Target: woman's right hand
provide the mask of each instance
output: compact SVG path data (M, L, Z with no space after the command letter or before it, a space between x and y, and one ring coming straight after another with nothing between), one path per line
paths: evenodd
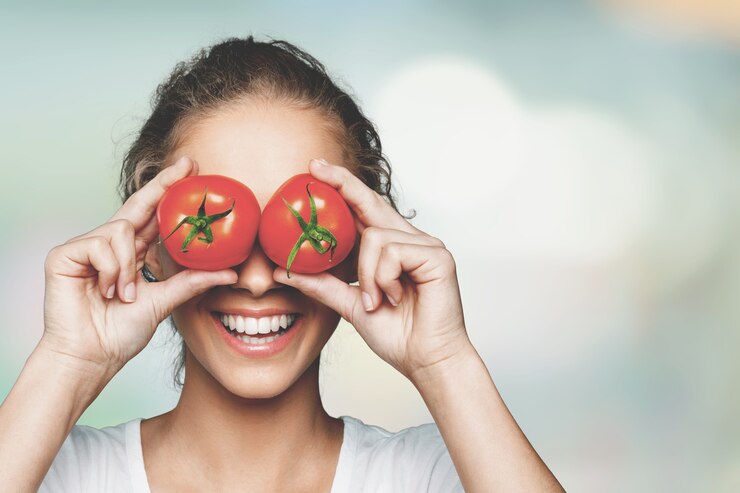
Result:
M73 358L72 362L104 371L116 371L144 348L153 335L157 326L175 307L213 287L235 283L238 275L231 269L210 272L187 269L161 282L147 283L139 273L149 246L159 236L155 211L159 201L166 189L180 178L197 173L197 163L184 156L173 165L165 168L154 178L128 199L109 221L95 229L53 248L47 256L45 266L44 333L40 344L53 351Z

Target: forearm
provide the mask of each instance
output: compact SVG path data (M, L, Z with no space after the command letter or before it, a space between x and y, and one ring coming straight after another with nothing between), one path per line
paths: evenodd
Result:
M36 491L67 436L78 419L116 372L102 371L93 365L86 365L69 356L55 352L45 347L42 340L28 359L18 379L0 408L0 482L7 491Z
M564 491L522 432L503 401L484 363L471 344L466 350L434 367L425 369L414 374L411 379L427 405L440 431L465 490L469 493L506 491Z

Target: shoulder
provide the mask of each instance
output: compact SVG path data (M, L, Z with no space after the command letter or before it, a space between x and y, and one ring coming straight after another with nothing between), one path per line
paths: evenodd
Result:
M98 429L87 425L75 425L67 437L52 464L40 488L39 492L94 491L130 491L130 488L122 489L123 485L130 484L129 471L129 456L132 444L126 445L137 435L140 418L131 421Z
M346 416L342 417L350 431L355 433L356 442L360 453L367 450L382 451L387 454L391 454L401 457L413 456L423 453L430 454L434 452L438 453L447 449L436 424L432 422L406 428L396 432L389 431L379 426L367 424L357 418Z
M345 440L351 449L347 451L347 455L353 458L352 484L372 483L380 490L445 492L462 491L458 476L436 423L427 423L406 428L396 432L389 431L379 426L366 424L359 419L349 416L342 416L345 426ZM369 492L372 488L365 486Z

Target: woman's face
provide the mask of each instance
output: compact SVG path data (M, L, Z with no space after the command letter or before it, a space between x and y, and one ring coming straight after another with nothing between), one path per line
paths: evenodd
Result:
M182 305L173 312L174 321L193 358L187 365L199 365L218 382L232 393L243 397L264 398L279 395L292 385L316 359L338 324L338 314L296 290L273 281L275 265L263 253L258 241L245 262L234 268L238 275L237 284L214 288ZM339 163L344 162L342 149L329 130L325 117L315 110L300 109L279 103L256 103L246 102L231 106L199 121L189 129L182 145L171 154L174 160L185 154L198 162L200 174L220 174L239 180L252 189L262 209L280 184L294 175L307 172L311 158L323 158L330 162ZM257 310L277 316L281 314L296 315L295 323L282 337L290 342L278 352L266 357L251 356L233 345L239 340L228 333L219 319L221 314L245 315L244 324L267 324L261 313L249 313ZM164 248L159 248L162 273L166 278L183 269L172 261ZM354 280L353 261L351 256L332 270L333 274L347 281Z

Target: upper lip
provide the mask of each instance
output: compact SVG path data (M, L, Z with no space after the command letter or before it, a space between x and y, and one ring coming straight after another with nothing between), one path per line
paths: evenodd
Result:
M282 308L247 309L241 308L231 308L229 309L222 309L216 310L214 312L232 315L238 315L251 318L259 318L277 315L283 315L296 314L299 312Z

